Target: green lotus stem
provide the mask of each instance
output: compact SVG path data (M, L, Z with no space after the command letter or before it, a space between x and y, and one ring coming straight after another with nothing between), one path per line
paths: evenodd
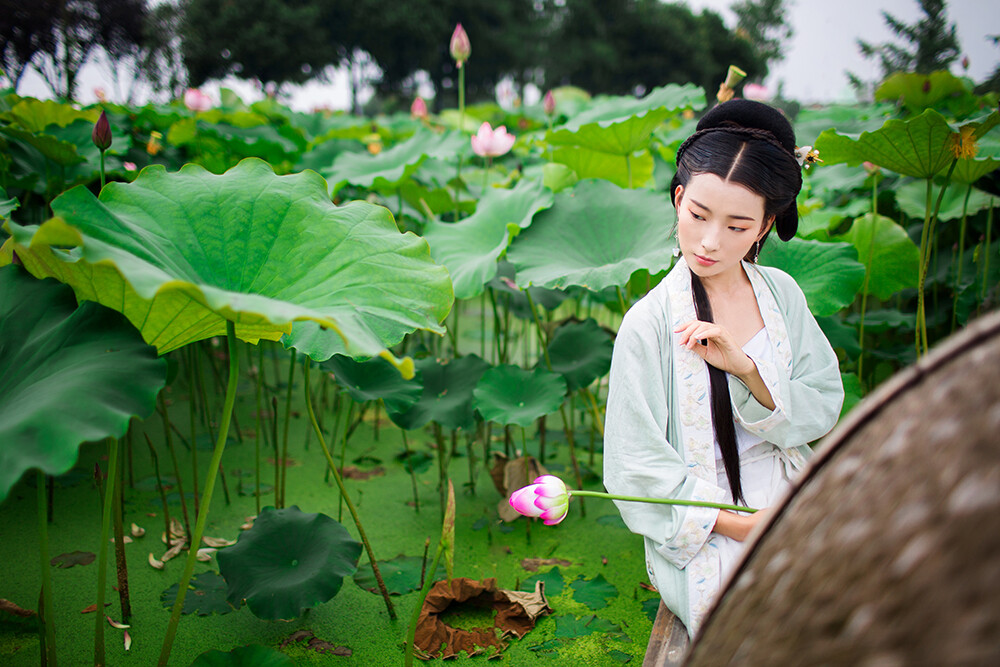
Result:
M165 433L166 442L171 458L176 479L178 493L180 500L185 529L189 536L191 533L191 529L182 479L177 457L170 432L168 428ZM197 442L192 442L192 452L197 446Z
M993 222L993 201L991 197L990 206L987 218L987 227L985 240L984 257L984 266L983 281L980 300L980 305L985 300L987 295L989 270L991 237Z
M627 311L626 300L625 300L623 292L620 286L616 286L616 292L622 313L622 317Z
M415 511L419 514L419 509L418 488L412 452L408 443L408 439L405 428L399 428L401 433L408 464L407 467L411 479Z
M114 498L113 487L115 483L115 476L108 474L108 486L104 491L101 534L98 561L97 611L95 621L94 665L106 665L104 625L106 621L104 609L107 569L107 548L112 517ZM108 438L109 471L117 467L118 451L118 444L116 439Z
M343 424L343 429L340 433L341 447L340 470L344 469L346 462L346 454L347 440L350 432L351 420L356 402L345 392L341 404L341 410L344 410L344 403L346 403L347 407ZM342 521L342 511L346 493L342 490L341 495L338 501L338 521Z
M567 493L571 496L600 498L633 502L641 502L655 504L676 505L702 507L742 512L754 513L758 510L751 508L730 504L678 499L652 498L620 495L594 491L568 489Z
M229 374L220 429L206 477L201 506L194 533L189 544L189 549L182 577L179 583L177 596L171 615L158 663L159 667L166 667L170 654L184 602L197 557L197 552L203 536L217 475L226 443L237 390L239 375L239 348L234 321L226 320L229 357Z
M430 571L431 575L425 578L416 602L407 631L407 638L405 652L404 667L412 667L413 663L413 655L415 639L415 631L422 607L428 593L433 584L433 579L440 561L440 559L444 551L443 538L439 543Z
M126 557L124 547L124 531L122 513L123 499L122 495L123 485L123 459L119 456L115 467L109 469L109 479L114 476L113 497L113 528L115 544L115 552L116 568L122 623L129 624L131 613ZM104 612L99 609L100 614Z
M171 524L169 510L165 492L158 463L158 456L148 434L144 433L145 438L150 452L155 474L157 481L157 485L160 496L163 509L165 528L165 533L168 545L172 543L173 537L171 531Z
M595 398L590 392L588 387L582 387L580 393L588 404L593 418L595 427L599 434L603 437L604 431L603 421L600 415L599 407Z
M575 479L578 486L582 486L582 476L580 472L575 450L575 443L570 422L566 415L565 402L559 405L560 414L568 446ZM553 369L548 351L548 345L529 289L524 289L528 301L542 346L547 369L552 373ZM581 516L586 517L584 501L580 502Z
M916 340L917 354L918 359L929 350L926 319L924 287L930 256L930 249L928 241L932 237L933 229L936 223L944 194L949 184L953 172L957 164L957 159L954 159L949 168L932 214L932 206L933 180L928 177L927 182L925 209L925 219L921 235L920 260L918 283L918 303Z
M353 503L348 495L339 471L334 462L322 431L319 427L314 410L308 378L311 366L307 363L304 371L305 377L306 407L310 421L317 436L342 497L346 503L356 526L360 537L364 545L377 583L386 605L391 620L396 620L396 614L378 567L376 559L358 514Z
M255 397L256 416L255 421L255 489L256 513L258 516L261 510L260 501L260 445L262 428L261 419L262 405L261 400L262 396L263 376L263 354L262 349L258 344L258 361L256 378Z
M486 296L485 291L480 294L480 336L481 344L480 357L485 360L486 356L485 339L486 312L485 307L485 302Z
M486 163L484 172L483 191L483 195L488 191L489 183L489 173L491 166L492 158L486 157L485 159Z
M465 104L465 67L459 67L458 76L458 98L460 115L459 132L464 132ZM459 206L461 186L462 155L460 152L458 156L454 202L455 206L454 213L454 222L459 221Z
M191 347L190 352L192 361L193 383L191 390L193 402L198 395L198 404L203 423L210 438L212 437L211 421L208 416L209 403L204 385L204 375L200 356L196 345ZM191 441L193 488L196 517L200 510L200 502L198 491L199 484L198 473L198 456L197 433L193 421L192 423ZM187 532L190 536L190 528Z
M529 455L526 443L526 430L522 425L521 429L522 439L522 446L523 462L525 471L526 481L530 479ZM525 521L526 529L526 543L530 546L531 540L530 521ZM541 463L540 458L538 463Z
M476 482L475 465L473 445L474 440L473 435L470 433L466 435L466 444L467 456L469 467L469 486L471 495L476 496Z
M875 241L874 237L876 220L878 214L877 201L877 176L872 175L872 214L871 237L869 252L866 264L866 272L862 292L862 299L859 332L859 344L858 377L863 383L864 332L869 282L873 257Z
M951 332L954 333L956 324L959 295L963 270L963 260L965 239L967 228L967 219L968 207L973 185L969 183L963 203L963 210L960 225L956 277L953 290L954 294L953 306L951 324Z
M101 189L102 191L106 183L105 166L105 151L103 148L100 152L100 175Z
M291 413L292 393L297 355L297 350L293 347L290 357L287 392L286 397L285 419L282 440L282 452L280 462L281 470L280 479L281 477L280 505L275 505L279 508L285 507L285 497L287 474L288 441Z
M272 405L272 417L271 421L272 435L271 439L272 443L274 463L274 474L275 478L273 491L275 500L275 504L277 507L280 488L280 469L279 465L280 461L279 452L278 427L277 412L277 397L273 396L271 401Z

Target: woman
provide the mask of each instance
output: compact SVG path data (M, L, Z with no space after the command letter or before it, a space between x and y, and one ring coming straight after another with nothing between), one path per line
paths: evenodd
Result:
M605 437L604 473L606 489L614 494L676 498L738 504L763 509L777 500L810 451L807 445L830 431L839 415L844 394L837 359L794 280L780 270L756 266L756 257L774 227L783 241L794 236L797 225L796 197L803 182L792 127L780 112L766 105L740 99L716 106L701 119L695 132L677 151L677 172L670 189L677 216L677 239L682 257L662 282L627 312L617 337L611 371ZM742 542L764 513L742 514L705 508L616 502L627 526L644 538L648 574L670 610L682 620L692 637L740 556Z

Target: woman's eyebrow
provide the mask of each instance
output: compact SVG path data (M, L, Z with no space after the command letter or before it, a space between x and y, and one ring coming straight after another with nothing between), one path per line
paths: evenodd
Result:
M754 221L757 219L751 216L735 215L730 215L729 218L743 220ZM696 200L692 198L691 201L699 207L708 212L711 213L711 209Z

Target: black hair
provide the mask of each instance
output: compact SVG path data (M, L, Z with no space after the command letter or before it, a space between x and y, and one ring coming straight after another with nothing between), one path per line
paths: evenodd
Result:
M798 220L795 201L802 184L801 168L794 156L795 140L791 125L780 112L766 105L745 100L734 100L715 107L702 118L695 133L680 146L677 153L677 169L670 186L671 201L676 208L676 186L687 186L692 176L706 173L715 175L727 182L738 184L764 198L764 223L772 217L780 238L787 241L795 235ZM728 381L725 372L709 364L712 418L715 436L720 448L734 502L745 502L742 491L739 456ZM692 271L691 278L696 315L699 320L713 322L712 307L700 278ZM746 255L746 261L756 261L756 253L768 238L769 229Z

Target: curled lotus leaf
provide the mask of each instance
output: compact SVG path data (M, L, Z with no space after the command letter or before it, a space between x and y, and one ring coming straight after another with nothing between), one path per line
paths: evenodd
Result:
M484 419L503 425L516 425L527 427L540 417L556 411L561 404L566 393L566 381L562 376L542 368L528 370L512 365L502 365L485 370L474 391L475 405Z
M119 313L94 303L84 303L78 307L71 289L52 280L35 280L17 265L0 268L0 407L0 502L25 471L35 468L53 476L68 472L76 462L80 443L125 435L131 416L146 417L153 412L158 391L165 385L166 364Z
M53 276L73 287L79 300L94 300L123 312L161 354L198 340L224 334L227 320L235 321L236 335L245 341L276 340L290 331L294 321L311 321L338 334L348 355L376 356L395 341L384 341L384 331L426 329L438 332L454 298L446 270L432 263L426 242L412 234L400 234L388 210L360 201L337 207L329 199L323 179L313 171L278 177L265 162L248 158L222 175L214 175L194 164L172 173L159 166L146 167L132 184L110 183L97 198L84 188L72 188L51 203L55 216L38 227L22 227L10 221L12 247L35 276Z
M403 379L393 366L384 359L376 358L361 362L339 354L322 363L322 369L332 372L336 382L345 389L355 401L364 402L382 399L389 410L404 411L419 399L422 387L419 378Z
M302 513L296 505L284 509L265 508L254 522L253 527L240 535L236 545L218 552L217 557L221 573L227 584L229 602L237 606L245 599L250 610L257 617L270 620L298 618L304 610L328 601L338 593L345 577L354 575L362 548L362 544L354 540L343 525L321 513Z
M389 416L396 425L409 430L419 428L431 420L447 428L471 428L474 424L473 391L489 364L476 355L467 355L456 359L442 361L428 357L415 362L416 370L422 378L423 386L419 400L404 411L394 411L389 407Z

